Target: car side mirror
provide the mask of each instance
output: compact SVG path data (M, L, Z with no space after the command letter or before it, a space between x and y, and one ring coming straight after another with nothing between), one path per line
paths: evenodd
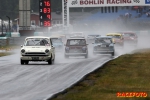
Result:
M24 45L21 45L21 49L23 46Z

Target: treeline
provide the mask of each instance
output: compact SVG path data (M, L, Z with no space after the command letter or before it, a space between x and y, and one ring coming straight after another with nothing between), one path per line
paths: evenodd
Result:
M19 4L18 0L0 0L0 17L4 19L7 19L6 15L7 16L8 16L12 19L13 17L13 19L17 17L19 12L18 10L19 8Z

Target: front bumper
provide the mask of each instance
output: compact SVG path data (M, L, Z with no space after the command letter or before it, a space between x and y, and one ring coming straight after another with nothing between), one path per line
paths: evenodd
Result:
M65 53L66 56L84 56L88 54L89 53Z
M104 54L110 54L114 52L115 51L93 51L93 53L97 53Z
M46 61L50 59L52 57L50 56L22 56L20 57L22 60L33 61Z

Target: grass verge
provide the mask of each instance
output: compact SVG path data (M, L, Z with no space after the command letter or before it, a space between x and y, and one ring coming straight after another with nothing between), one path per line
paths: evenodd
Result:
M8 46L0 46L0 57L9 55L13 54L12 50L17 49L19 47L15 45L10 45Z
M0 57L10 55L13 53L7 52L0 52Z
M0 50L7 51L9 51L19 48L19 46L13 45L10 45L6 46L0 46Z
M88 75L83 80L76 84L72 87L68 89L64 92L57 95L53 98L48 99L51 100L150 100L150 54L150 49L146 49L148 50L140 50L140 52L135 51L135 53L133 54L129 54L123 55L118 58L107 63L105 65L94 72ZM149 95L146 98L142 97L134 97L130 98L124 97L117 97L117 92L145 92Z

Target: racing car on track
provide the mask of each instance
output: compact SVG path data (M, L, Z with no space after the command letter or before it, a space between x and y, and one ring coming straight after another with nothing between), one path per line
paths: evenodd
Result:
M93 54L111 54L113 57L115 53L115 50L114 45L112 37L108 36L99 36L101 37L96 37L95 42L92 44L94 44L93 49Z
M62 50L63 48L64 47L62 38L58 36L50 36L52 41L52 44L55 48L55 50Z
M21 49L20 54L21 52L20 61L21 65L26 64L30 63L28 62L31 61L45 61L49 63L47 64L52 64L54 62L55 58L55 49L52 44L51 39L50 37L36 36L32 36L34 37L27 37L25 40L24 45L21 45Z
M84 32L72 32L71 35L71 37L85 37L83 33Z
M86 43L86 39L83 37L77 36L75 37L71 37L68 39L67 40L65 47L65 58L68 58L70 56L85 56L83 57L88 58L88 48Z
M138 35L137 37L136 33L132 32L123 32L123 35L125 44L130 45L137 46L138 42Z
M124 47L124 41L123 34L121 33L116 33L118 32L114 33L108 33L105 35L110 36L111 36L113 41L115 43L115 47L116 46Z
M90 34L88 35L87 36L87 42L89 43L93 43L95 39L95 38L101 36L98 34Z

